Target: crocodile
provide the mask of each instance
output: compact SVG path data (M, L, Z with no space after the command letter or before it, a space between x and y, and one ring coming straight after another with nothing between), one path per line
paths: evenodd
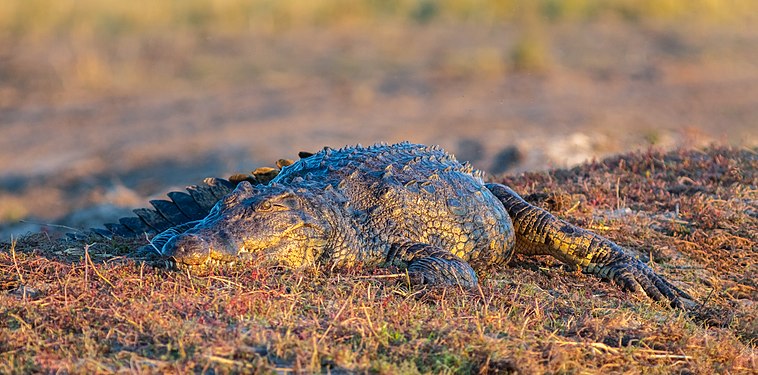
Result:
M557 218L545 210L530 204L505 185L484 181L484 174L438 147L405 142L391 145L381 143L369 147L353 146L336 149L326 147L317 153L301 153L298 161L279 160L276 168L260 168L250 176L236 175L228 180L208 178L205 185L188 187L188 193L169 193L170 201L150 201L157 210L139 209L137 218L125 218L118 224L107 225L108 232L123 235L142 232L155 234L149 245L174 267L184 269L209 268L219 264L234 265L250 259L262 257L292 268L323 264L334 269L356 266L370 267L394 265L404 269L413 284L454 285L471 288L478 284L478 275L503 268L515 253L530 255L550 255L581 271L611 280L625 290L682 308L691 297L655 272L646 264L606 238Z

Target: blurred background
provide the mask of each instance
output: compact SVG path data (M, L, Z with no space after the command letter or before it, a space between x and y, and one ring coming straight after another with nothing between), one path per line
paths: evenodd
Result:
M171 189L198 182L204 177L246 172L284 157L293 159L299 151L361 143L408 141L438 144L489 173L507 173L567 166L621 152L652 148L700 147L713 143L756 149L758 133L758 2L751 0L318 0L1 0L0 5L0 241L34 230L61 231L51 223L81 228L112 221Z

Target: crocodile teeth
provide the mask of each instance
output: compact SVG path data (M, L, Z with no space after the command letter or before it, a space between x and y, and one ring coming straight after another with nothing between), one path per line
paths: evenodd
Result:
M184 263L169 259L164 260L164 264L166 268L171 269L188 270L192 270L207 267L226 267L233 266L237 263L233 261L227 261L216 259L209 258L202 264L196 265L192 265Z

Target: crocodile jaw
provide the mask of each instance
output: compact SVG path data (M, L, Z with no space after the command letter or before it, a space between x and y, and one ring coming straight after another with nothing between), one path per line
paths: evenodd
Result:
M238 250L230 243L224 246L208 240L206 236L192 233L183 233L173 236L163 247L162 254L168 258L169 265L184 269L201 268L205 266L229 265L233 264L238 256Z

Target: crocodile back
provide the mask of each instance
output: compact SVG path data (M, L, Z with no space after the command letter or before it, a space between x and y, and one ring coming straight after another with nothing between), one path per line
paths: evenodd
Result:
M346 263L351 263L357 255L364 262L368 259L383 259L392 244L404 241L425 243L450 250L461 258L488 265L504 264L510 259L513 237L512 224L502 205L483 184L481 172L475 170L468 164L462 164L441 148L404 142L393 145L379 144L368 147L347 147L340 149L325 149L284 169L272 182L296 188L302 186L310 190L316 189L335 190L346 201L343 211L354 218L352 225L357 226L368 244L359 252L344 248L342 254L335 254L334 258L344 258Z

